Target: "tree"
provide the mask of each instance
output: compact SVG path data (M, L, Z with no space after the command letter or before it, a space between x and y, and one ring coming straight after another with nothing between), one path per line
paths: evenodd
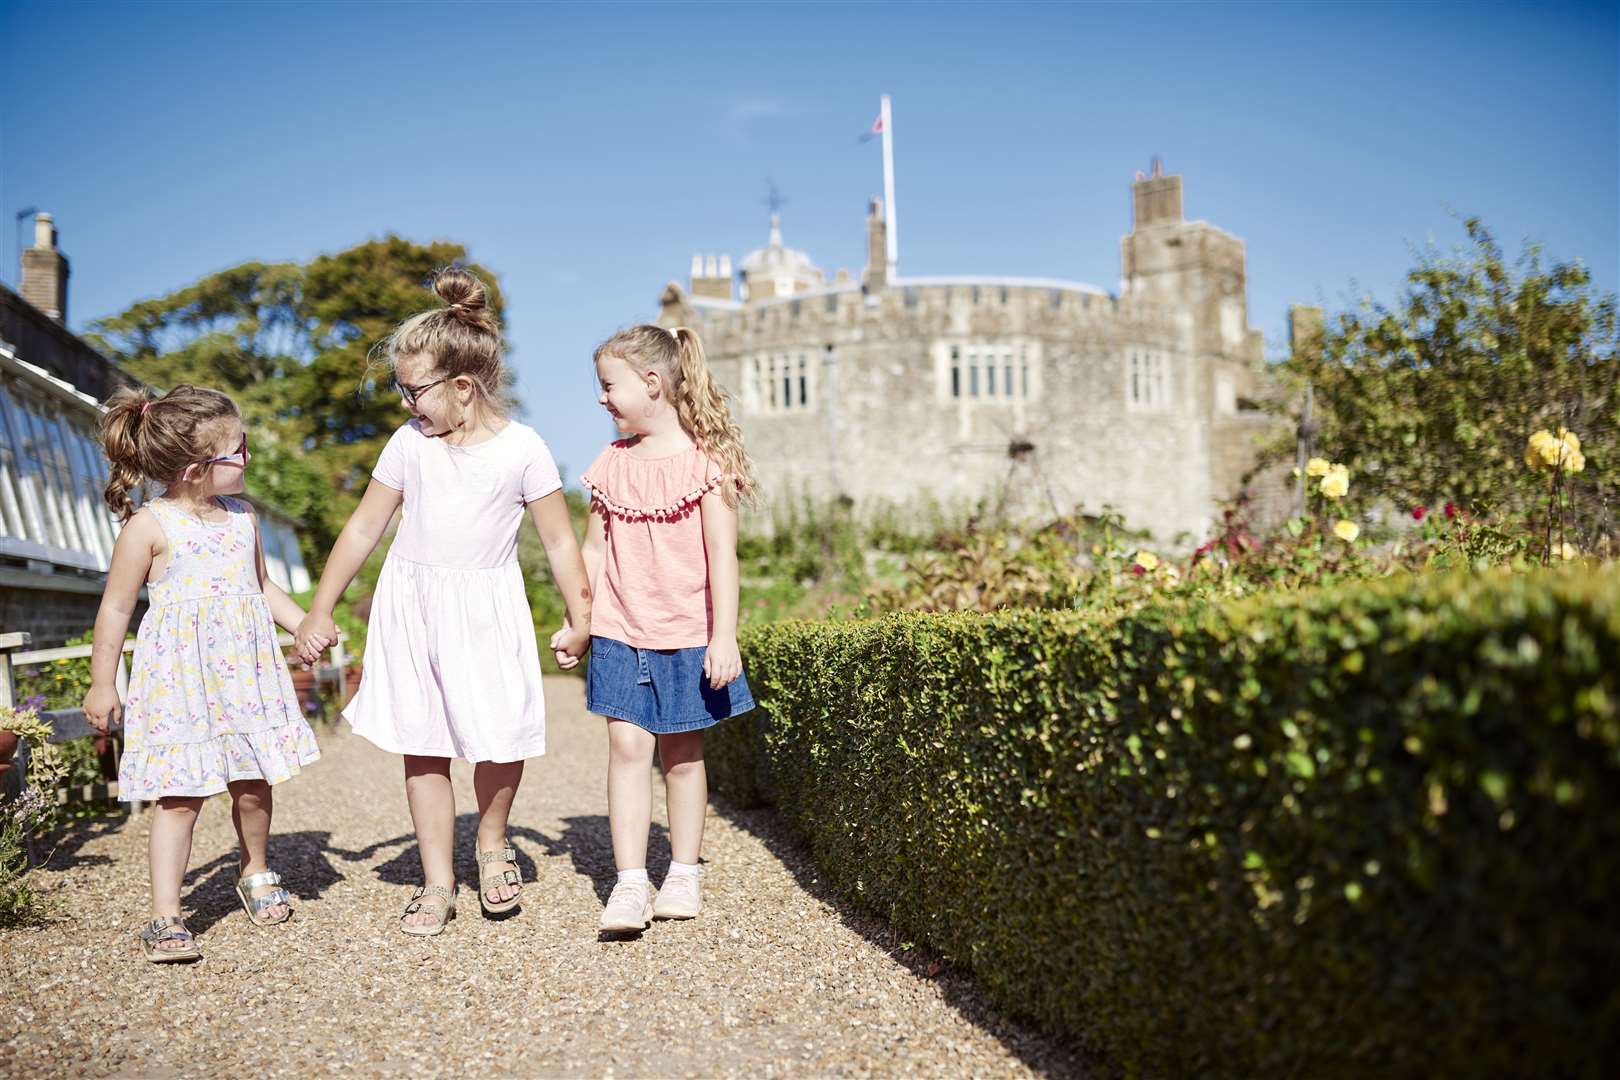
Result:
M134 375L161 388L188 382L217 387L236 398L250 432L254 458L247 489L303 521L301 536L306 562L317 570L363 489L380 448L403 419L397 396L385 390L388 373L373 357L373 349L403 319L438 303L425 286L435 268L467 259L464 247L447 243L422 245L391 235L301 264L247 263L216 273L166 297L145 301L93 325L91 339ZM503 304L494 275L474 265L489 291L489 303L499 318Z
M1577 431L1586 449L1587 469L1571 479L1571 507L1584 543L1616 535L1620 498L1620 361L1616 354L1616 299L1596 292L1587 269L1578 263L1544 263L1538 248L1529 245L1516 267L1507 266L1491 233L1475 218L1465 223L1471 247L1454 257L1426 252L1407 278L1407 287L1393 309L1369 300L1337 317L1313 347L1296 349L1286 366L1313 389L1317 451L1348 465L1356 479L1351 498L1364 507L1378 502L1404 507L1445 503L1507 511L1531 509L1545 496L1545 475L1524 467L1525 441L1538 429Z

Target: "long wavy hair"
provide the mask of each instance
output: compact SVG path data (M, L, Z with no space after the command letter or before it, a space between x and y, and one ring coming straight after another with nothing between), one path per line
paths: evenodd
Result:
M699 335L689 327L666 328L644 323L621 331L596 348L593 359L599 361L606 356L618 356L641 375L656 370L669 388L681 427L700 449L719 465L729 478L719 489L727 506L757 505L758 497L753 464L745 449L742 433L728 406L728 395L712 376Z

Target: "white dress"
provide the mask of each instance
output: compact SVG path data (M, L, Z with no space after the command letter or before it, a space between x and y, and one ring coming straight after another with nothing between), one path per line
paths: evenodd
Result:
M380 456L371 478L403 493L402 518L378 580L371 606L360 687L343 713L354 731L385 750L405 754L508 763L543 754L545 730L541 672L536 635L515 550L528 504L562 487L556 464L540 435L525 425L511 421L495 437L474 446L455 447L422 434L414 420L395 432Z

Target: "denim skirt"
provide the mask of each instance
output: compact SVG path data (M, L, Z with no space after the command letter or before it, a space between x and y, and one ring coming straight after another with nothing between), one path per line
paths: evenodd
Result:
M587 675L587 710L593 713L630 722L654 734L669 734L705 728L755 708L745 674L741 674L727 686L715 691L703 674L706 646L677 649L641 649L607 637L593 636Z

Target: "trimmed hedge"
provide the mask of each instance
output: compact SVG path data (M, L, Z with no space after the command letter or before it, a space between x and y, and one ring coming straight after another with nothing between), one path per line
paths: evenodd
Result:
M748 631L743 649L761 712L712 730L707 757L714 786L736 801L773 801L805 840L834 888L972 971L995 1000L1086 1048L1111 1069L1146 1076L1612 1075L1620 1033L1620 572L1408 578L1212 605L1171 605L1110 619L1077 613L902 615L869 622L776 624Z

